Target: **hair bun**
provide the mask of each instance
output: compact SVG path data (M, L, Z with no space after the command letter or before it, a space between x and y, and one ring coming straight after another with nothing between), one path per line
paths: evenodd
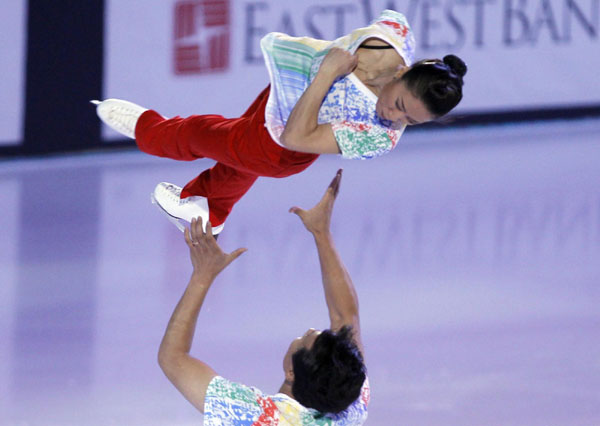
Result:
M465 62L458 57L452 54L444 56L443 61L453 72L462 78L466 74L467 70L467 66L466 66Z

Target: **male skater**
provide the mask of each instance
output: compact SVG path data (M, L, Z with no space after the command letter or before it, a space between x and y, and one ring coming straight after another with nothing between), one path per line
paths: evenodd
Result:
M255 426L278 425L330 425L335 426L362 425L366 419L370 392L363 361L357 297L353 284L336 250L330 229L330 220L333 207L339 188L342 174L340 169L318 204L308 211L294 206L289 211L299 216L306 228L314 237L321 267L323 286L330 319L330 329L319 331L311 328L304 335L293 340L283 360L284 380L277 394L268 395L255 388L232 382L220 376L207 364L189 354L199 312L210 287L219 273L247 249L240 248L228 254L223 252L213 236L211 225L209 221L204 232L201 219L193 219L189 230L185 229L185 240L190 250L193 272L189 283L169 322L159 350L159 364L166 375L179 391L197 408L204 413L204 425L251 425Z

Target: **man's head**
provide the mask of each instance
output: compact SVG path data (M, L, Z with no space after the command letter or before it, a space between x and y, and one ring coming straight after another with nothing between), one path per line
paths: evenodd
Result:
M313 408L324 413L337 413L344 410L359 397L361 388L366 377L365 368L362 356L352 337L352 328L347 326L337 331L325 330L320 332L310 328L303 336L293 341L284 359L284 367L286 374L286 380L292 383L292 393L295 399L305 407Z

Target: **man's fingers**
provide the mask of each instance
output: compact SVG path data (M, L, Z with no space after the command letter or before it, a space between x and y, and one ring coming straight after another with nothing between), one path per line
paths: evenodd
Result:
M242 254L247 251L247 248L238 248L238 249L231 253L230 253L229 257L230 256L232 261L234 260Z
M336 175L335 196L336 194L336 197L338 193L340 188L341 184L343 169L339 169Z
M190 238L192 243L195 243L193 242L198 241L197 234L197 227L196 223L197 219L193 218L192 219L190 225Z
M338 169L336 175L332 181L331 186L333 190L334 194L334 196L337 196L340 187L343 169Z
M291 208L290 207L289 212L293 213L298 216L303 223L305 223L308 213L307 211L301 208L295 206Z
M185 228L184 233L184 237L187 245L190 247L192 246L192 240L190 236L190 230L187 228Z
M343 169L338 169L335 176L330 183L321 199L318 204L308 212L318 212L322 211L330 213L335 199L339 191L342 175ZM293 213L299 216L303 221L308 220L308 218L311 213L308 213L304 210L298 207L294 206L289 209L289 212Z
M340 179L342 169L338 169L335 176L334 177L331 181L329 185L329 188L333 188L336 184L337 181L339 181L339 177Z
M207 224L207 233L205 233L203 225L203 220L200 216L196 218L192 218L190 229L190 238L192 245L197 245L204 235L212 236L212 228L209 221Z
M342 170L344 169L339 169L334 177L328 187L328 190L332 189L331 190L333 196L336 197L339 191L340 184L342 176ZM328 192L329 191L326 191L326 196Z
M226 267L236 259L242 254L248 250L245 248L238 248L238 249L234 251L227 255L225 267Z
M293 213L302 218L303 214L304 214L304 210L298 207L294 206L295 207L291 207L289 210L290 213Z
M329 203L333 203L339 191L339 185L334 182L331 183L333 184L329 186L326 190L323 196L319 202L319 204Z

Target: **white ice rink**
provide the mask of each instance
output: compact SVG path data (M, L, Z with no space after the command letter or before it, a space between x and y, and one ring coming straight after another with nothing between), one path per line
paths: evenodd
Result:
M283 380L281 361L290 341L309 327L324 328L328 325L314 243L297 218L286 211L291 206L311 207L320 197L338 167L345 171L333 219L334 237L359 292L364 342L372 392L368 425L592 426L600 423L600 120L573 121L408 132L393 154L370 161L346 161L333 156L321 158L303 174L281 180L261 178L232 212L219 242L228 252L242 245L250 249L215 282L200 316L193 353L225 377L275 393ZM177 393L160 371L156 359L161 335L192 271L182 235L149 203L149 193L160 180L182 185L213 163L207 160L187 163L155 158L133 151L0 162L0 387L0 425L201 425L202 416Z

